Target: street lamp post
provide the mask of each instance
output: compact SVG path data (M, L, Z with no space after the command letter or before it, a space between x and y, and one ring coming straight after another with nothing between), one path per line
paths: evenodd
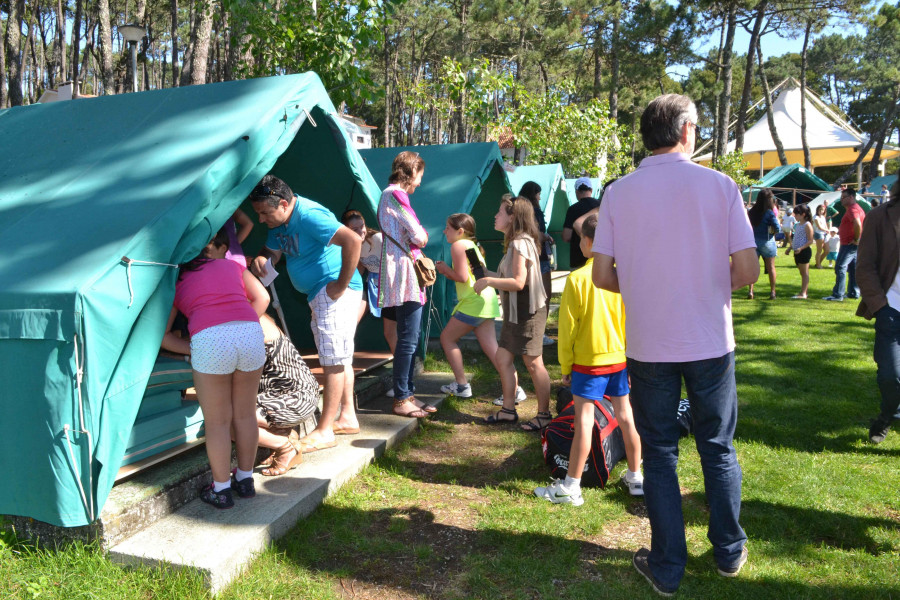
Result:
M119 27L119 32L129 44L131 57L133 92L137 91L136 51L137 42L141 40L146 33L145 29L139 25L135 24L127 24Z

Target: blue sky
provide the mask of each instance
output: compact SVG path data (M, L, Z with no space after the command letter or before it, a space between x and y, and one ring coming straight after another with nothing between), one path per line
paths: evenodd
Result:
M798 53L802 52L803 38L802 32L798 32L797 38L788 38L782 37L775 33L766 34L762 39L762 50L765 58L780 56L789 53ZM822 32L813 36L813 40L817 37L838 33L859 33L865 29L859 24L847 24L845 19L841 19L840 27L830 23ZM720 40L720 33L716 33L705 38L701 38L692 46L697 54L704 55L711 49L717 48ZM749 43L750 34L739 26L735 36L734 51L739 54L746 54ZM669 75L685 77L690 69L683 65L679 65L669 70ZM882 3L875 2L869 14L874 14ZM831 23L836 21L832 18Z

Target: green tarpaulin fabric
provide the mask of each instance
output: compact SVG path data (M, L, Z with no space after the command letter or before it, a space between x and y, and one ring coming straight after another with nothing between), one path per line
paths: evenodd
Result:
M766 188L791 188L799 190L811 190L832 191L832 186L801 165L796 163L777 167L765 175L760 183L742 193L745 200L749 198L754 201L759 190ZM816 197L817 193L794 192L786 190L772 190L778 200L790 204L799 204L807 202Z
M0 373L2 379L0 436L8 441L0 465L12 491L0 497L0 513L22 515L63 526L82 526L97 517L112 486L157 352L174 294L175 264L193 258L285 151L301 145L310 131L302 172L322 194L345 192L343 203L352 195L350 188L378 190L358 155L353 149L317 76L308 74L171 89L13 108L0 112L0 133L5 141L0 156ZM358 202L373 207L360 193Z
M567 248L567 244L562 241L561 234L566 213L569 206L569 201L564 173L561 164L556 164L520 166L507 174L513 191L517 194L526 181L533 181L539 184L541 188L541 207L544 213L547 231L553 238L557 248L557 258L561 255L559 248ZM569 253L566 251L566 260Z
M443 234L447 216L454 213L470 213L476 220L478 241L484 245L489 269L495 269L502 257L502 234L492 228L502 195L512 192L503 166L503 158L496 142L369 149L360 152L371 173L382 188L387 187L393 159L403 150L418 152L426 163L422 184L411 197L411 203L429 236L429 242L424 252L433 260L450 261L449 247ZM436 320L430 320L429 337L438 337L443 326L449 318L455 303L455 286L440 276L430 291Z

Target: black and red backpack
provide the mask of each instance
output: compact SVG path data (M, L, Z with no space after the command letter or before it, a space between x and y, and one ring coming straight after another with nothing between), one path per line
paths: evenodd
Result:
M581 487L605 487L611 471L619 461L625 457L624 439L608 397L604 397L602 401L594 401L595 414L591 440L591 447L581 479ZM569 388L561 388L557 396L558 415L542 432L542 445L545 462L550 467L552 477L562 479L567 475L570 453L574 435L574 402Z

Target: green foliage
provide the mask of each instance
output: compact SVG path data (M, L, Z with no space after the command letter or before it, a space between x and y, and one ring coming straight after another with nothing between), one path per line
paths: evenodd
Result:
M310 71L318 73L335 103L352 98L371 99L377 94L377 87L360 63L361 53L374 46L382 40L382 23L384 9L377 0L361 0L351 3L334 0L318 0L315 11L310 0L222 0L234 21L241 24L241 30L233 32L233 43L241 44L243 52L250 56L251 60L242 62L237 69L241 77L256 77ZM390 4L396 0L381 0L385 4Z
M517 146L528 148L526 163L531 164L561 163L566 173L573 174L587 173L593 176L598 176L603 158L607 160L603 175L606 179L619 176L630 162L630 156L625 152L630 145L630 133L610 118L608 102L594 99L580 105L571 102L565 89L554 89L545 94L536 94L524 89L517 89L517 106L508 108L493 127L497 129L509 129Z
M746 171L749 167L749 162L744 158L742 150L736 150L718 158L711 165L712 168L725 174L732 178L738 185L742 187L758 184L762 182L747 175Z

